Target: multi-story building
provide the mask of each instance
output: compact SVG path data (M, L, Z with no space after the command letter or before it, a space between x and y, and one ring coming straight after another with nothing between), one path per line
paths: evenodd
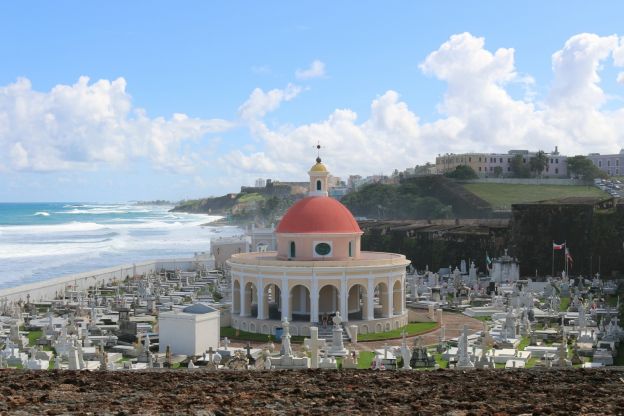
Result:
M457 166L464 165L470 166L479 176L486 177L491 177L496 176L498 171L503 176L508 176L512 175L512 159L517 155L521 155L525 165L530 163L530 160L538 153L525 150L511 150L506 153L481 153L447 154L436 157L436 168L438 173L443 174L455 170ZM559 154L556 147L552 153L546 154L547 158L547 164L541 175L547 177L567 177L567 157Z
M611 176L619 176L624 174L623 168L624 166L624 148L618 154L602 155L598 153L591 153L587 156L593 163L597 167L606 173Z

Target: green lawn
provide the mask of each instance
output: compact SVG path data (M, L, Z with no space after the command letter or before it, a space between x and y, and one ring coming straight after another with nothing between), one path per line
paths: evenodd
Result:
M42 336L42 331L40 330L36 330L38 331L30 331L28 334L29 345L32 346L34 346L35 345L37 340Z
M529 345L530 341L530 338L525 336L526 337L523 337L518 345L517 349L521 351L525 350L525 348Z
M469 183L463 185L467 190L475 194L492 205L493 209L502 210L510 210L512 204L519 203L533 202L537 201L569 197L609 197L609 195L596 187L592 186L541 185L508 184L492 183Z
M562 312L566 312L569 306L570 302L570 297L561 297L560 300L560 311Z
M396 339L401 337L404 330L407 332L407 336L412 336L429 331L437 327L439 325L435 322L413 322L404 327L387 332L363 334L358 334L358 341L372 341L390 339Z
M488 322L492 320L491 316L477 316L479 317L475 317L473 318L481 321L484 321Z
M360 369L370 369L372 361L373 361L375 354L374 352L370 351L363 351L359 353L358 358L358 364L357 368Z

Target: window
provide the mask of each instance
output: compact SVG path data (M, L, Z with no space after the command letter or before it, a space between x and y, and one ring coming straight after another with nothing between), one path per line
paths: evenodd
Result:
M290 257L293 258L296 256L296 246L294 241L291 241L290 244Z
M353 242L351 241L349 241L348 250L348 256L351 257L353 256L353 249L352 251Z
M610 160L607 160L607 166L610 167Z
M523 163L526 163L526 158L523 158Z
M616 159L615 162L615 166L619 166L619 159Z
M601 167L602 167L602 160L599 160L598 162L598 166Z
M319 191L321 191L322 183L321 185L321 180L317 180L316 186L316 190Z
M510 172L511 170L511 168L509 167L507 167L507 171Z
M478 169L479 172L483 171L482 170L481 166L479 166Z
M479 162L481 162L482 161L480 156L479 158Z
M555 159L555 163L558 164L559 163L559 159L557 159L559 158Z
M507 161L509 164L511 162L511 158L508 158Z
M468 161L471 162L471 157L470 158L469 156Z
M550 161L551 165L553 163L553 159L551 157Z
M500 158L500 163L503 163L503 158Z
M315 247L315 253L321 256L325 256L331 253L331 246L327 243L318 243Z
M555 168L555 174L558 174L559 172L558 168Z

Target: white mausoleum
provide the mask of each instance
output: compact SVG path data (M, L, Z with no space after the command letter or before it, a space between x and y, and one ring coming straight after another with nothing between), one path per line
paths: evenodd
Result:
M159 351L164 353L169 345L173 354L195 355L199 355L207 351L211 346L214 350L218 349L220 337L220 311L202 303L197 303L178 310L163 312L159 313Z
M277 251L256 252L235 254L228 261L231 268L233 302L232 307L232 326L243 331L272 334L285 317L290 321L291 334L308 336L310 326L321 322L339 312L345 324L358 326L359 333L381 332L402 327L408 322L405 300L405 268L410 262L401 254L360 251L360 241L362 232L349 210L335 199L328 197L327 184L329 173L319 157L310 172L310 191L308 196L294 204L286 213L276 229Z

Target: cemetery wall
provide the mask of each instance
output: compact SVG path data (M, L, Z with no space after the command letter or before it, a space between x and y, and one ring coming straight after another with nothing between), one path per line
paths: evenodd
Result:
M624 271L624 204L610 209L602 209L590 203L580 204L519 204L512 207L511 245L510 252L521 260L521 275L526 276L534 275L536 270L541 275L551 274L553 259L552 241L559 243L566 242L573 260L570 273L575 275L580 273L587 275L600 271L604 277ZM565 267L563 250L554 252L555 274L560 273Z
M163 269L167 269L171 270L175 269L188 270L192 269L198 263L193 259L165 259L163 260L154 260L132 264L123 265L65 276L57 278L10 288L0 290L0 299L5 298L10 301L26 300L26 296L30 293L30 301L34 302L45 299L49 300L61 295L67 286L72 286L79 290L85 290L92 286L110 283L115 280L119 281L124 279L128 276L142 275Z

